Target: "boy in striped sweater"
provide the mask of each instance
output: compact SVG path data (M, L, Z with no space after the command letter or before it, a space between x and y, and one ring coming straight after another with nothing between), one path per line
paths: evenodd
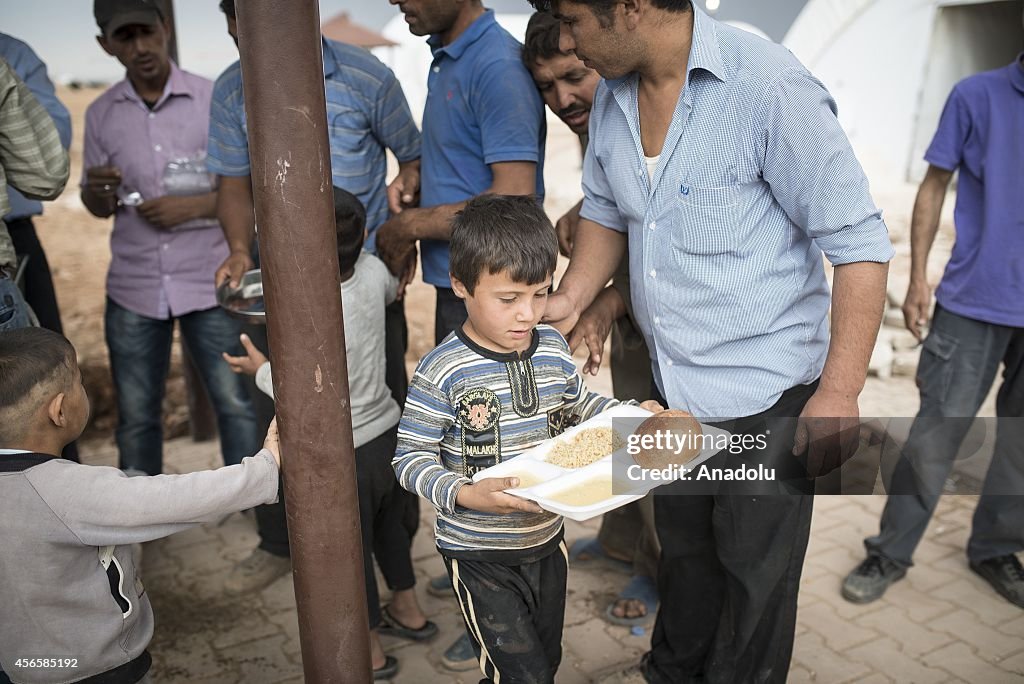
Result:
M451 579L486 682L552 682L560 662L567 568L561 516L543 511L534 503L503 492L518 485L517 478L490 478L472 483L474 473L511 458L618 403L587 390L563 337L552 326L538 325L544 313L558 254L555 231L540 206L529 197L484 195L470 201L453 221L450 248L450 272L453 290L466 304L468 321L421 360L411 381L393 464L401 486L427 499L437 508L436 541ZM645 409L661 410L655 402L645 402Z

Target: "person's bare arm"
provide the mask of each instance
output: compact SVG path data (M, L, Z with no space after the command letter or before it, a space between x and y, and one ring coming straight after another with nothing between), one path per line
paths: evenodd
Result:
M465 206L465 201L426 208L409 208L393 216L378 229L376 240L378 255L395 275L401 276L406 268L417 241L424 239L446 240L450 239L451 221L455 214ZM518 195L533 195L536 191L536 164L532 162L503 162L490 165L493 176L492 185L483 194Z
M564 335L569 335L583 311L587 309L611 278L624 255L626 248L626 234L606 228L590 220L581 218L578 225L573 246L573 254L566 272L555 291L549 298L546 312L543 320L557 328Z
M230 280L232 287L236 287L245 272L255 267L250 253L255 232L255 222L251 176L220 176L216 202L216 216L220 223L230 250L229 256L217 270L215 276L215 285L219 286L226 280Z
M939 227L941 212L948 186L954 172L930 165L917 193L911 223L911 273L907 294L902 308L906 327L918 340L922 340L922 328L927 322L930 316L932 301L932 290L927 277L927 263L929 254Z
M859 416L858 397L864 386L869 361L884 314L888 263L856 262L835 267L833 282L831 336L828 353L818 388L801 413L793 450L793 454L807 453L807 473L812 477L830 472L841 464L855 452L858 435L857 427Z

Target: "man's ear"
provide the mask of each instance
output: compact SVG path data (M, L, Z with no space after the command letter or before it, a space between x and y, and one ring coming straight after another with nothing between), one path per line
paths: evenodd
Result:
M115 56L114 52L110 48L106 37L102 34L95 37L98 43L107 54L111 56Z
M634 28L639 20L639 15L644 11L650 9L650 3L645 0L621 0L623 16L628 28Z
M67 420L63 410L63 406L66 395L62 392L55 395L50 401L47 407L47 414L51 422L58 428L65 428Z
M464 284L453 275L450 272L450 279L452 284L452 288L454 292L459 298L464 300L468 298L470 294Z

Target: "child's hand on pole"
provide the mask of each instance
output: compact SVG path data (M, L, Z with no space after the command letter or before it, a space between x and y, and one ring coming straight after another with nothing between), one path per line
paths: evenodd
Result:
M254 376L260 367L267 362L267 358L263 353L258 350L247 335L243 334L240 337L241 343L246 352L247 356L232 356L222 352L222 357L229 365L234 373L243 373L252 376Z
M506 478L485 478L476 483L463 485L459 490L456 499L457 504L466 508L482 512L501 514L506 514L516 512L525 512L538 513L544 511L536 503L504 492L504 490L519 487L519 479L514 477Z
M271 452L279 468L281 465L281 458L277 423L275 416L272 420L265 438L263 448Z

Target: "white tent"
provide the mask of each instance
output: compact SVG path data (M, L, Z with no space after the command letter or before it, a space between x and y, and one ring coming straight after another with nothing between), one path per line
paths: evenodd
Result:
M967 75L1009 64L1022 49L1024 0L809 0L782 42L827 86L839 105L840 120L873 183L920 180L926 166L921 158L934 133L942 108L953 85Z

